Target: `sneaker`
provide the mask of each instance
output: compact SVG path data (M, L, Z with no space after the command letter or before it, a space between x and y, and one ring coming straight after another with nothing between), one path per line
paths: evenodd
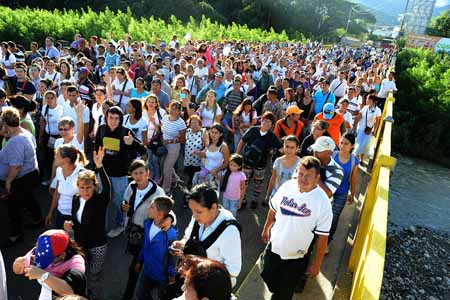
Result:
M110 238L115 238L119 236L124 230L124 227L123 226L119 226L111 230L107 233L107 236Z

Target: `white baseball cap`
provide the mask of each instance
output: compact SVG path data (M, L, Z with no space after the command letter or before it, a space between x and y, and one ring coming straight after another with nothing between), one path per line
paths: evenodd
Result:
M331 137L325 136L321 136L316 140L314 144L310 146L310 149L313 151L317 152L330 151L334 151L336 147L335 143Z

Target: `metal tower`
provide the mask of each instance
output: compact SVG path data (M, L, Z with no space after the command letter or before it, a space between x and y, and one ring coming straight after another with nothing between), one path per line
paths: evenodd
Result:
M436 0L414 0L411 8L405 17L405 33L414 33L423 34L425 33L433 13L434 5L435 7Z

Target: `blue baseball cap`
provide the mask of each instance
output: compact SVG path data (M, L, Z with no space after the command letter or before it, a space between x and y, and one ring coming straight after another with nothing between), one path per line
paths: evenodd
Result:
M325 120L329 120L333 118L335 111L335 109L334 104L330 103L326 103L323 108L323 116Z

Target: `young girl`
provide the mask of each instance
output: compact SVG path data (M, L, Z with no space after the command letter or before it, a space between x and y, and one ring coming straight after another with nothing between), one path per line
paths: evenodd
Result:
M242 170L243 166L243 157L238 154L233 154L230 159L228 168L223 178L221 189L223 193L223 207L228 210L236 217L238 208L239 210L242 203L245 195L246 187L246 176Z
M299 141L295 135L289 135L283 139L284 143L283 149L285 154L274 161L272 173L268 186L264 204L267 204L269 200L275 193L281 185L292 178L297 168L300 161L300 158L296 155L299 148Z
M73 232L75 241L89 253L88 258L88 265L86 269L88 288L88 293L91 299L102 299L102 295L101 275L106 257L107 243L105 227L105 222L106 210L111 198L111 185L102 163L105 152L104 148L100 147L97 152L93 151L93 158L96 169L95 172L90 170L86 170L79 172L76 180L76 185L79 191L77 195L72 198L71 218L64 223L64 229L68 232ZM98 183L96 173L98 172L101 182L102 191L98 192Z
M256 125L257 119L256 111L252 108L252 100L249 98L245 98L243 101L236 109L233 113L232 122L232 126L234 130L234 143L236 148L239 143L242 136L246 131L249 127Z

